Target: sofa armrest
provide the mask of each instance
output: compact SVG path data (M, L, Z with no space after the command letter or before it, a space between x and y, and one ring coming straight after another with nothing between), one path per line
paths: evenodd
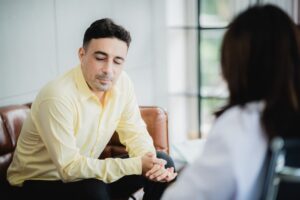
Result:
M154 142L154 145L157 151L163 151L167 153L169 153L168 130L168 119L166 111L159 107L153 106L140 106L141 115L147 126L147 129ZM117 133L115 132L112 138L102 153L100 157L101 159L109 157L117 157L119 156L127 153L124 146L120 143L119 138Z
M160 107L150 106L140 106L141 113L142 117L145 122L147 126L147 129L149 133L153 139L156 150L161 151L165 151L163 152L169 153L169 148L168 127L168 119L167 112L161 108Z

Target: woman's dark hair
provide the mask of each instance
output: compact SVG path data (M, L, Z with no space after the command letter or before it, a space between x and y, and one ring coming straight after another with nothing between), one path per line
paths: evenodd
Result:
M116 38L123 41L127 44L127 48L128 47L130 46L131 38L130 33L125 29L121 26L114 23L111 19L107 18L105 18L96 21L92 23L88 29L86 31L84 35L83 43L83 47L86 48L91 40L93 39L102 38Z
M286 13L274 5L253 6L237 16L229 26L229 28L224 37L221 50L221 66L223 75L228 85L230 95L228 104L224 109L217 114L217 116L221 115L225 110L233 106L242 106L251 101L265 101L265 107L262 114L261 122L266 132L269 139L277 135L285 137L300 135L300 62L298 30L296 26Z

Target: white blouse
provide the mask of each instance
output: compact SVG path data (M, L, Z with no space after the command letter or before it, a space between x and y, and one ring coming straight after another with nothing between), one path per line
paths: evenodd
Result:
M179 175L175 183L170 186L165 192L162 198L164 200L177 200L175 199L190 200L253 200L258 199L261 192L263 176L260 174L262 170L265 156L267 151L267 139L260 123L261 113L264 106L262 102L247 103L244 107L235 106L229 109L218 118L211 132L208 136L203 150L194 163L186 167Z

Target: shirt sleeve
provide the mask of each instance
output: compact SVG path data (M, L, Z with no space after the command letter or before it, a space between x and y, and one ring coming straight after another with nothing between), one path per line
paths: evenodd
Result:
M129 81L128 86L127 101L117 128L117 132L119 136L121 143L126 146L126 150L128 151L130 157L141 156L148 152L153 152L155 155L155 148L153 144L153 140L147 130L146 125L141 116L140 111L135 95L133 85Z
M62 180L66 182L89 178L95 178L108 183L115 181L125 175L141 174L141 161L140 157L125 159L114 159L110 158L102 160L86 156L81 154L79 149L76 145L76 139L74 129L75 120L74 119L74 108L66 101L55 99L48 99L41 102L35 115L34 120L41 138L45 146L49 153L50 157L57 169Z
M234 193L236 186L236 182L234 176L234 170L232 165L229 145L226 140L224 140L221 127L215 128L208 137L203 150L194 163L186 167L179 175L175 183L165 191L162 199L165 200L189 199L206 200L206 199L213 200L229 200L234 199Z

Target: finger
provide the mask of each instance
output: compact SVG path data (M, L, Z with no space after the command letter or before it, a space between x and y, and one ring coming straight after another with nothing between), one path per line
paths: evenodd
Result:
M168 167L168 172L169 172L167 176L163 179L158 182L169 182L173 180L177 177L178 174L171 171L174 171L174 167L173 169L169 168Z
M167 170L163 167L159 165L158 164L159 167L156 171L149 175L150 180L151 179L155 179L156 178L166 171Z
M155 164L159 164L163 166L165 166L167 162L163 159L159 159L157 157L154 161Z
M167 171L164 167L160 167L160 169L153 173L148 177L151 179L155 179Z
M154 154L151 152L147 152L146 155L150 157L154 157Z
M169 171L168 170L164 170L166 171L160 175L156 177L156 181L158 181L165 182L165 181L169 175Z
M175 179L178 174L179 173L171 173L170 175L170 172L168 177L166 177L166 181L169 182Z
M168 168L165 169L171 173L175 172L174 171L174 168L172 167Z
M173 179L172 176L174 176L174 168L172 167L170 168L166 168L166 171L169 172L165 174L168 175L159 180L161 182L169 182L171 178L172 179Z
M169 167L171 168L167 168L167 170L173 173L174 171L174 167Z
M159 159L161 164L161 165L165 166L167 163L168 162L163 159Z
M156 164L156 165L153 166L150 170L146 172L146 177L150 176L151 175L161 168L161 166Z

